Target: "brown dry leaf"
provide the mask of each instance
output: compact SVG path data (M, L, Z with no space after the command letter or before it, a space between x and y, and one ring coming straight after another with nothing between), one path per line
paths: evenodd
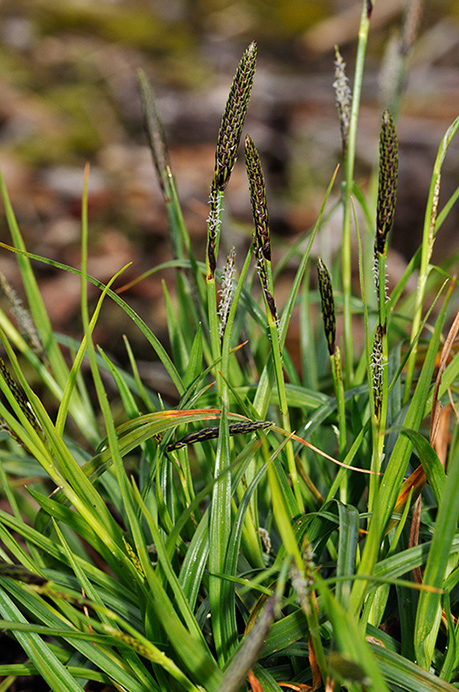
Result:
M418 545L420 524L421 522L421 516L422 502L420 494L416 501L414 506L412 519L411 524L409 540L409 546L410 548ZM412 570L413 578L416 583L422 583L422 572L420 567L417 567Z
M258 680L255 676L252 670L249 670L248 675L248 680L252 690L252 692L264 692L260 682Z
M313 672L313 685L311 689L314 690L320 685L322 680L316 657L311 636L310 636L308 640L309 658L310 665Z
M451 438L449 430L449 427L451 415L451 405L447 404L441 411L439 420L437 424L437 433L432 445L436 452L443 467L445 469L448 445Z
M438 429L440 421L441 409L441 405L438 399L438 395L444 370L445 370L449 357L459 330L459 312L458 312L450 329L441 353L439 367L436 380L433 399L430 434L430 442L435 449L435 441L438 433Z

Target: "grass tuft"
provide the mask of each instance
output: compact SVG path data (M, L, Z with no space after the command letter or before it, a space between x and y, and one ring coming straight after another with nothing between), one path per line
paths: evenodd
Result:
M176 306L163 284L170 341L165 345L111 286L123 267L106 286L87 273L89 167L83 181L81 269L28 253L1 177L0 188L12 241L1 249L15 254L27 301L22 306L13 287L0 277L8 307L0 312L0 491L0 628L17 641L25 654L22 663L0 663L1 691L6 692L20 676L40 676L53 692L81 692L94 683L129 692L273 692L280 689L453 692L459 683L459 427L457 423L459 356L454 347L459 322L450 315L458 293L448 266L431 266L433 243L457 197L457 191L440 210L441 167L459 123L453 122L440 144L428 196L423 239L398 284L389 291L386 282L387 244L395 211L398 157L395 122L387 109L382 113L378 198L373 206L353 181L358 115L372 2L363 0L355 77L351 94L340 54L336 51L335 76L344 160L341 209L328 203L338 172L335 166L314 228L290 248L271 238L262 162L250 134L245 137L245 156L253 223L252 242L244 257L232 251L221 270L218 257L220 236L234 232L222 215L222 201L236 160L255 73L257 46L251 42L238 65L218 134L210 197L206 257L197 260L185 225L154 93L142 72L139 77L147 135L168 214L173 260L146 274L173 268L176 274ZM164 398L143 383L135 354L125 339L129 368L118 365L93 342L109 299L139 327L169 379L173 395ZM54 333L32 268L36 261L80 276L83 333L75 340ZM329 268L318 258L318 284L310 279L312 242L330 216L340 212L343 218L342 249ZM285 300L276 302L278 277L289 260L298 268ZM359 247L360 292L351 283L351 235L355 230ZM299 306L298 364L288 346L295 306ZM96 307L88 309L87 281L101 291ZM365 227L354 229L352 209L362 205ZM410 278L418 282L414 298L404 291ZM371 245L359 241L371 233ZM356 321L364 338L356 338Z

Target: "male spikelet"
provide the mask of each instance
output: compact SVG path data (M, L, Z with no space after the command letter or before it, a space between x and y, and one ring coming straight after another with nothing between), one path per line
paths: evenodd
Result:
M25 395L15 382L10 373L3 359L0 356L0 376L2 377L20 408L23 413L36 432L42 433L41 427ZM11 432L4 421L1 426L1 427L8 430L12 434L15 439L19 441L16 435Z
M256 43L252 42L243 54L234 77L224 111L218 136L215 157L215 168L213 184L218 191L223 191L227 185L237 157L237 152L246 115L252 87L256 65L257 49Z
M249 180L251 205L254 225L254 242L258 273L266 301L273 319L277 322L277 313L273 295L270 289L268 271L271 260L271 249L265 183L259 155L251 137L247 135L245 141L246 166Z
M382 116L382 121L379 146L380 152L378 193L376 223L375 253L384 254L386 247L387 237L393 223L396 198L398 170L398 146L394 121L389 111L385 110Z
M210 206L208 221L207 261L210 279L214 276L216 265L216 249L220 226L219 198L227 185L236 161L238 148L245 120L253 82L256 64L257 50L256 42L252 42L244 52L234 77L221 122L217 140L214 175L212 180L209 200Z
M222 288L220 291L220 303L218 312L220 319L220 326L219 328L220 338L223 339L230 309L232 304L235 288L235 270L234 268L236 252L234 246L228 257L223 273L222 284Z
M0 289L3 293L8 301L11 312L15 319L21 335L34 352L44 361L46 356L37 330L30 312L25 308L23 303L14 289L10 284L4 275L0 271Z
M321 297L321 304L323 317L324 329L330 356L333 356L335 351L336 329L336 323L335 306L331 278L327 268L320 256L317 260L317 267L319 288Z
M346 65L337 46L335 46L335 60L334 64L335 80L333 84L335 92L335 100L338 111L341 134L342 142L342 151L344 157L346 155L348 144L348 138L352 100L352 94L347 76L345 71Z
M382 407L383 383L383 348L382 344L383 334L383 329L381 324L377 324L371 357L371 365L373 380L374 406L376 419L379 421Z
M158 112L156 100L154 92L144 72L140 70L138 76L142 105L144 124L158 180L164 197L167 203L170 197L170 184L169 179L170 169L170 165L165 135L161 119Z

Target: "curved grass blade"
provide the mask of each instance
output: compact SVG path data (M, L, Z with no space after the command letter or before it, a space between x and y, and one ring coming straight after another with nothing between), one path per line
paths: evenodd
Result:
M35 633L31 632L23 632L17 631L15 635L18 641L29 658L44 679L54 692L83 692L83 688L79 685L52 651L48 644L43 641L42 637ZM3 618L12 622L26 623L26 620L11 598L10 599L4 589L0 589L0 612ZM0 586L4 586L5 578L1 576L0 581Z
M177 389L181 396L185 390L182 380L175 366L160 341L137 313L115 292L108 288L107 293L126 313L134 322L147 339L157 354ZM0 242L1 247L15 254L23 256L63 270L81 277L81 272L74 268L59 262L54 261L32 253L12 247L4 243ZM104 290L105 284L97 279L87 274L86 279L101 290ZM68 370L64 382L64 387L68 377Z

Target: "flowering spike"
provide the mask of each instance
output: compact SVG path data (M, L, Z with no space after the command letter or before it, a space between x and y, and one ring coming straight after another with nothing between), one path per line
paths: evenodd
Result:
M144 125L148 139L149 145L157 175L162 191L164 197L167 201L169 197L169 182L168 178L170 166L165 135L161 119L158 112L155 95L153 90L144 72L140 69L138 75L142 105Z
M351 109L352 95L348 79L345 72L346 64L343 59L337 46L335 46L335 60L334 64L335 80L333 83L336 105L338 110L342 142L342 147L343 157L346 153L348 144L348 137Z
M331 278L327 268L320 256L317 261L318 280L321 299L324 327L329 353L332 357L335 351L336 329L336 320L334 299Z
M382 123L380 135L380 147L379 179L376 224L376 230L375 251L381 254L385 253L387 237L392 226L395 208L398 170L398 146L395 127L392 116L388 110L385 110L382 117Z
M45 359L46 357L39 335L30 312L25 308L23 303L13 287L10 284L4 275L0 271L0 289L5 296L9 304L10 309L17 323L18 328L22 336L31 348L40 358Z
M234 265L236 252L234 246L228 257L223 273L222 286L220 293L221 297L219 309L220 325L220 337L223 338L226 325L233 298L235 286L234 285Z
M246 115L255 72L257 52L257 44L253 41L243 54L235 75L225 107L218 136L215 158L215 170L213 184L218 191L223 191L227 185L237 157L237 152Z
M174 451L187 445L218 438L219 432L219 426L212 426L193 432L189 433L182 438L175 442L168 444L167 449L168 452ZM273 426L273 423L269 421L249 421L247 422L231 424L227 427L230 435L244 434L248 434L258 430L267 429Z
M382 405L383 377L383 348L382 343L383 329L381 324L377 324L371 357L371 365L373 376L373 385L375 408L375 416L379 421Z
M246 168L249 180L251 202L254 225L254 235L255 253L258 272L267 304L273 318L277 323L277 313L274 298L269 287L267 263L271 261L271 251L265 183L259 155L251 137L247 135L245 141Z
M245 141L246 166L249 180L250 190L250 195L255 231L255 242L264 258L269 261L271 260L271 253L268 214L266 199L266 193L264 177L258 152L251 137L247 135Z
M209 271L209 278L213 278L216 267L216 244L220 232L221 218L219 200L219 194L214 181L213 182L211 188L209 200L210 209L207 221L208 236L207 249L207 256Z
M252 42L243 54L234 77L223 115L218 135L215 157L215 170L211 185L209 202L210 206L209 216L207 222L207 258L208 280L213 280L216 267L221 218L221 197L231 175L237 156L237 152L246 115L255 72L257 49L256 43Z
M3 359L0 356L0 373L9 389L28 421L37 432L42 433L41 428L39 423L35 416L35 415L29 402L25 395L18 386L9 372Z

